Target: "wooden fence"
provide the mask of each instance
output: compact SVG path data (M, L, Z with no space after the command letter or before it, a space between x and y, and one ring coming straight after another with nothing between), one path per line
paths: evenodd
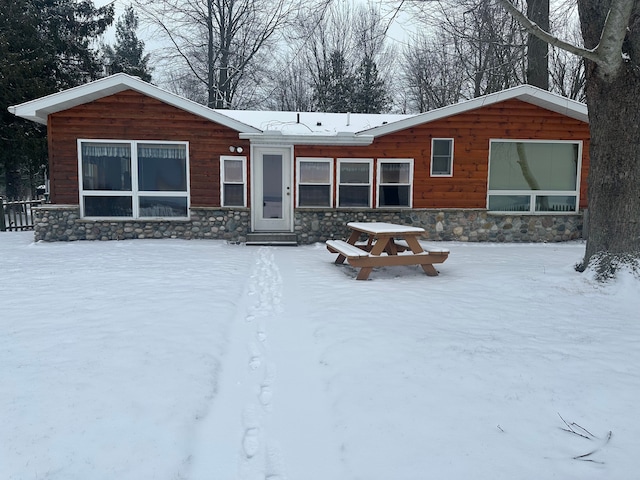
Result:
M32 230L34 226L33 208L43 204L45 200L30 200L8 201L0 199L0 231L13 231Z

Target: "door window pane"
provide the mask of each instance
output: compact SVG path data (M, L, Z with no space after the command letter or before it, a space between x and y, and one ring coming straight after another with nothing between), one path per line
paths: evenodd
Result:
M283 218L283 193L282 189L283 183L283 159L282 155L276 154L264 154L263 159L263 218L268 219L279 219Z
M131 191L131 148L129 144L89 143L86 142L82 144L81 154L82 156L82 174L83 190L89 190L124 191Z

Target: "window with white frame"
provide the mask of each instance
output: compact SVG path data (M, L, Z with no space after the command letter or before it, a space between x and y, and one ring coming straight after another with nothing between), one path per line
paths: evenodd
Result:
M221 180L221 205L224 207L246 207L246 157L242 156L221 156L220 163L221 172L220 176Z
M338 159L338 178L337 201L338 207L348 208L365 207L371 207L372 192L373 164L373 159Z
M299 157L297 160L297 206L302 207L333 207L333 202L332 196L333 162L333 158L311 158Z
M378 186L377 207L411 207L412 201L413 159L377 159L377 180Z
M490 140L488 195L488 210L506 212L520 211L533 213L556 212L576 212L579 205L579 188L582 142L566 141L500 140Z
M157 218L174 217L187 218L189 205L189 185L188 144L183 142L120 141L78 140L81 216L86 217L115 218L123 217L136 218Z
M436 176L451 177L453 174L453 138L433 138L431 148L431 176Z

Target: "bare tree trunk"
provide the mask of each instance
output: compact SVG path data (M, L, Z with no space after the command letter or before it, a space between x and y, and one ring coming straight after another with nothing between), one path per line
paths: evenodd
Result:
M640 94L640 79L635 61L625 61L614 73L603 72L600 64L587 59L586 64L586 92L590 123L590 167L588 180L589 210L589 228L587 246L581 270L592 265L602 278L613 276L618 267L625 264L638 269L640 265L640 182L640 110L637 105ZM590 0L579 0L582 31L586 48L592 48L601 42L603 27L609 14L609 3ZM640 7L635 6L628 27L623 53L636 60L640 54L639 26Z
M213 0L207 0L207 13L208 17L207 22L207 33L208 37L207 48L207 83L208 105L211 109L216 107L215 102L216 95L215 94L215 53L214 38L215 32L213 26L214 17L213 14Z
M550 35L520 12L510 0L496 0L506 9L531 33L553 45L584 57L586 69L585 78L590 127L590 166L588 180L589 208L589 227L585 257L577 270L593 269L601 280L612 277L621 266L630 267L640 277L640 151L638 147L640 136L640 110L636 101L640 96L640 76L638 70L640 55L640 2L636 0L578 0L578 5L584 48Z
M549 63L548 52L549 48L548 43L529 33L527 45L527 70L526 75L528 84L547 90L549 89ZM534 22L545 31L549 31L550 22L549 19L549 0L527 0L527 17Z

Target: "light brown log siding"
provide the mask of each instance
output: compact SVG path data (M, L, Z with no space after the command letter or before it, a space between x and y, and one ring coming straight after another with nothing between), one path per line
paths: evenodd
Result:
M587 124L518 100L510 100L377 138L371 146L359 147L296 146L295 157L366 158L414 158L414 174L413 207L418 208L486 208L489 140L496 139L577 140L583 141L583 149L580 208L586 207L586 177L589 161L589 130ZM126 91L49 116L49 144L51 199L53 203L78 204L77 139L154 140L189 141L190 150L191 206L220 206L219 157L229 154L229 145L241 145L249 157L249 142L239 140L235 131L133 91ZM430 177L431 138L454 138L454 156L453 177Z
M378 138L369 147L335 147L297 146L294 155L303 157L360 158L414 158L414 175L413 208L486 208L489 141L494 139L577 140L583 142L580 207L587 208L587 184L586 179L589 162L589 129L587 124L518 100L511 100L408 129ZM431 138L454 138L454 161L452 177L430 177Z
M79 204L77 139L150 140L185 141L189 142L191 206L220 206L220 173L219 160L221 155L229 155L229 145L242 146L248 153L249 142L238 140L238 134L233 130L133 91L125 91L99 100L50 115L48 124L51 197L52 203L67 204Z

